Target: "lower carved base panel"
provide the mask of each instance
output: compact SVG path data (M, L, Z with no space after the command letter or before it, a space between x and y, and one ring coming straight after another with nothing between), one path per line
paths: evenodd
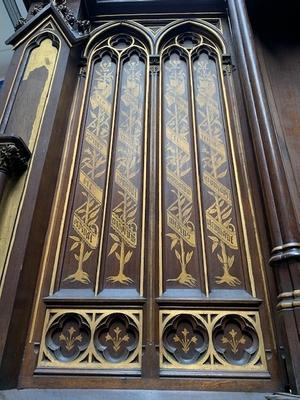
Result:
M99 371L99 368L107 373L117 373L117 369L123 374L128 371L138 375L141 369L142 339L142 310L136 310L125 311L90 309L92 310L64 309L59 310L49 309L46 314L43 335L37 368L37 372L47 372L50 368L52 373L61 371L65 373L67 369L79 374L81 370Z
M154 326L153 329L159 329L160 376L204 376L253 377L253 373L260 377L269 377L266 361L263 340L258 312L233 310L228 311L173 309L162 309L159 315L159 327ZM36 374L69 373L79 374L88 370L90 374L113 375L140 375L142 370L143 318L142 309L77 309L73 308L59 309L47 309Z
M160 315L160 366L162 375L174 375L174 373L188 375L216 375L220 373L224 376L242 376L250 372L255 372L262 376L268 376L263 340L258 312L252 311L220 311L208 310L202 311L190 310L161 310Z

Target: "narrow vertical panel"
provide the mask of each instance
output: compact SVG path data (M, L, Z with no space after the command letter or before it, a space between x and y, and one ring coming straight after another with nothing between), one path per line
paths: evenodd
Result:
M102 289L110 289L131 288L139 291L144 255L142 249L143 233L143 189L144 153L146 136L144 123L145 111L145 102L146 68L145 63L135 51L123 61L121 71L121 88L116 119L116 135L113 152L114 154L110 198L107 210L108 227L105 231L104 254L102 269Z
M210 289L224 289L233 288L244 289L242 260L241 256L237 226L237 219L230 165L228 161L228 148L226 142L225 129L220 94L221 90L218 80L218 74L215 60L210 57L203 51L195 60L193 66L196 115L199 162L201 179L201 191L206 234L205 239L207 249L210 284Z
M39 46L33 49L30 53L24 73L18 89L17 93L4 133L7 135L16 135L21 136L28 146L31 151L33 150L37 135L42 119L43 112L45 107L56 62L58 50L53 44L51 39L44 39Z
M65 288L94 287L99 245L99 239L101 228L101 221L105 183L107 176L107 165L111 134L112 112L116 75L116 65L110 55L106 54L95 64L92 75L90 91L82 145L80 155L80 160L78 174L76 178L76 186L71 203L71 212L67 227L67 237L62 262L62 280L59 287Z
M51 88L58 56L58 48L53 45L52 40L48 39L43 39L40 44L29 52L26 66L18 88L16 94L4 132L5 135L13 135L20 136L25 142L34 155L39 133ZM22 176L17 183L14 182L6 193L6 198L1 202L0 213L0 233L1 237L0 244L0 253L2 256L0 260L0 296L2 291L2 287L10 254L14 238L14 229L17 225L18 217L22 207L22 202L30 172Z
M199 218L197 210L195 172L193 160L193 131L191 119L191 103L189 99L189 79L187 62L181 58L174 50L163 65L162 106L162 153L161 162L162 182L161 187L162 217L162 266L162 279L163 291L173 290L173 296L176 292L181 296L184 288L200 288L200 279L201 261L199 255Z

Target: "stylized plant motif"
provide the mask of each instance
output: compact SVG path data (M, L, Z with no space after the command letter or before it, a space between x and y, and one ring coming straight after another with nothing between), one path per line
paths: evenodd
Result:
M185 328L184 328L182 332L182 337L180 337L176 334L173 338L173 339L175 343L180 342L182 346L182 350L186 353L190 350L190 347L192 343L197 343L197 337L195 336L193 336L189 339L188 337L190 332Z
M255 356L259 350L259 339L255 328L249 320L237 315L228 315L220 319L214 327L212 337L213 341L213 345L218 354L228 362L231 364L240 365L244 365L250 362Z
M162 339L165 351L170 355L178 362L182 364L193 364L198 360L206 353L208 346L208 334L207 330L199 320L193 316L181 314L169 320L163 331L163 337Z
M111 341L112 341L114 350L117 351L119 350L122 342L126 342L126 344L129 340L129 336L126 334L123 336L121 336L122 331L118 326L112 330L115 332L115 336L112 337L108 332L107 335L105 337L106 342Z
M228 343L231 347L232 352L236 354L239 350L239 345L241 344L245 344L246 342L246 340L244 336L240 336L240 339L236 338L237 334L237 331L233 329L232 329L228 332L229 336L230 337L223 336L221 340L223 344L227 344Z
M118 186L118 193L121 200L114 208L112 212L111 226L114 231L109 234L113 241L108 256L114 255L119 264L118 274L107 277L107 281L128 285L133 282L133 279L126 275L124 271L126 265L130 260L137 245L137 223L136 218L139 196L138 189L135 185L134 179L140 171L141 155L141 142L142 126L143 104L141 101L143 82L141 63L137 55L133 55L125 65L123 73L127 75L122 88L121 101L121 109L122 121L119 134L121 143L118 147L116 161L115 181ZM128 235L118 228L121 224Z
M68 313L57 317L53 322L47 331L45 339L45 346L54 358L62 362L70 362L78 358L88 347L90 340L90 328L88 322L82 316L75 313Z
M74 257L77 262L77 270L65 278L64 281L79 282L87 285L90 281L89 274L83 270L83 265L90 257L98 243L98 237L99 229L97 222L102 204L102 186L104 179L99 185L99 179L103 177L106 171L106 167L108 150L108 138L110 133L111 105L108 100L112 93L113 87L113 66L108 56L105 56L99 64L99 70L95 69L96 76L94 89L90 99L89 116L89 123L85 132L84 148L83 155L80 166L79 182L82 188L81 195L86 199L75 211L73 217L73 227L77 235L70 235L69 238L74 241L69 250L74 252Z
M94 342L97 352L109 362L117 363L126 360L130 354L136 350L139 342L139 331L134 321L128 315L117 313L109 315L107 318L102 319L100 324L96 329L94 337Z
M80 334L76 336L74 336L76 330L73 326L69 326L71 327L67 330L68 334L67 336L62 333L59 335L59 339L62 343L64 340L66 349L69 351L73 349L75 344L77 341L80 342L82 341L82 335Z
M166 125L167 137L169 129L173 133L169 136L166 148L167 154L167 178L172 186L171 192L174 194L175 200L168 208L167 212L171 215L175 215L179 223L190 236L189 240L175 231L169 219L168 226L174 231L166 234L171 240L171 251L174 251L176 257L179 262L181 270L180 274L175 279L168 279L168 281L175 281L187 286L193 287L196 283L196 279L191 274L187 272L188 265L192 258L194 251L190 249L195 247L195 227L191 220L192 210L192 191L188 184L185 183L184 179L191 171L191 163L188 136L190 134L187 110L188 105L185 98L187 87L186 74L182 68L182 64L177 54L173 54L167 66L168 73L167 84L165 95L165 100L168 106L167 110L168 114ZM181 187L176 182L181 182ZM181 143L180 147L177 141Z
M197 81L197 94L196 99L198 107L198 114L201 121L198 127L203 144L203 154L205 154L201 161L204 169L204 184L209 188L208 193L213 199L213 203L206 211L206 220L208 229L214 234L208 237L212 240L212 253L219 249L217 257L223 268L223 275L216 277L216 284L227 284L232 287L238 285L242 282L230 272L234 264L235 259L234 255L228 255L228 248L237 249L237 241L235 227L232 223L232 203L230 190L220 181L228 174L225 142L223 136L223 124L218 101L216 97L217 87L217 78L208 67L209 60L198 60L194 65ZM226 234L231 240L226 241ZM218 229L214 229L214 225L218 225ZM218 233L221 228L222 232Z

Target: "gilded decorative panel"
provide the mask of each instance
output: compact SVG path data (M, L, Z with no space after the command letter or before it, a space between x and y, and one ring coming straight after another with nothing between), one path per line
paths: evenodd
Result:
M229 161L230 155L226 141L225 128L221 100L221 89L218 76L217 59L204 52L194 57L193 66L195 99L196 107L197 136L199 152L199 165L201 174L202 194L202 199L205 216L206 244L208 251L211 255L208 259L208 265L211 287L241 287L242 272L241 268L242 262L239 250L237 224L236 211L233 196L233 186L231 178L231 167Z
M104 54L100 60L94 64L89 102L85 124L86 126L81 150L80 165L78 173L71 218L66 246L67 250L64 255L64 266L62 287L72 287L81 285L92 286L95 282L96 269L91 266L97 264L97 249L99 242L101 219L103 208L103 195L107 174L108 155L111 137L112 112L116 75L116 64L110 55Z
M191 32L177 36L166 43L161 60L162 76L160 82L161 107L160 144L160 227L161 236L160 257L160 293L169 296L208 296L211 292L219 289L234 289L245 290L252 273L251 266L245 256L245 251L239 243L244 240L244 233L242 229L243 211L239 209L236 188L239 184L234 174L228 122L225 110L226 100L220 66L221 62L220 50L211 40L199 34Z
M88 83L86 89L86 109L82 124L82 139L78 153L78 169L74 171L73 184L69 199L69 211L65 216L65 226L58 261L58 267L54 268L55 274L60 268L61 273L57 276L60 280L58 289L90 289L97 293L107 290L130 288L135 293L143 291L145 211L146 146L147 142L146 108L148 92L148 81L147 74L148 66L146 50L142 43L129 35L117 35L109 38L100 45L89 65Z
M210 371L228 373L232 375L236 373L252 373L267 374L267 368L261 326L258 312L234 310L230 311L202 310L160 310L160 366L162 374L167 374L170 370L189 371L204 375Z
M121 288L125 286L135 288L139 291L140 281L140 267L143 263L143 219L143 193L144 189L143 176L144 153L143 149L145 141L144 119L145 99L146 67L145 62L137 52L132 52L123 64L119 108L117 120L117 127L113 179L111 183L111 200L108 208L109 212L109 233L106 237L106 250L104 266L105 272L103 284L103 288Z
M127 370L139 375L141 367L142 333L142 310L131 310L91 309L87 310L77 309L48 309L46 315L38 362L38 369L80 370L112 370L118 374L117 370Z
M183 54L171 48L167 57L164 62L163 71L163 120L162 165L163 181L162 185L163 203L166 208L163 212L163 231L164 265L172 265L172 268L164 268L164 280L167 288L190 287L199 287L201 259L198 254L202 244L196 242L196 232L199 232L199 216L197 209L195 173L193 161L193 144L191 114L189 94L189 79L188 64Z

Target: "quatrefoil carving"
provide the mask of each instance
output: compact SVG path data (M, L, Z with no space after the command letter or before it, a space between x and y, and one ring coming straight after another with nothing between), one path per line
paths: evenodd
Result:
M191 315L184 315L184 314L174 318L169 321L164 330L163 337L163 344L168 353L174 357L176 361L182 364L192 364L196 362L206 353L208 346L208 335L206 329L200 320Z
M86 320L81 315L70 313L69 314L65 314L56 319L51 325L46 335L46 346L52 355L58 360L62 362L69 362L78 358L87 348L89 344L91 335L89 326Z
M213 336L213 343L217 353L223 357L229 363L237 365L244 365L250 362L254 358L258 351L259 347L259 340L254 328L250 322L244 318L236 315L229 315L222 318L217 324L214 329Z
M134 351L138 347L139 337L138 329L134 321L128 316L124 314L112 314L102 320L95 333L94 340L94 344L97 351L105 360L114 363L118 363L126 360Z

